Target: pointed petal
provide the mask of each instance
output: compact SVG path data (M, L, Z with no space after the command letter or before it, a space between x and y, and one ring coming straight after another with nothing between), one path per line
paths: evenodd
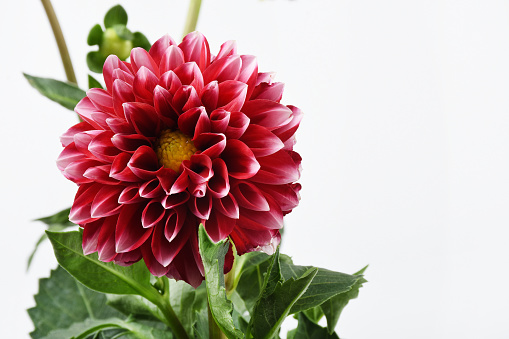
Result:
M202 133L194 140L194 144L197 149L201 150L201 154L205 154L212 159L216 158L222 153L226 146L226 138L224 134L219 133Z
M119 204L118 199L120 195L124 188L123 186L118 186L105 185L98 191L92 203L91 208L91 216L94 218L105 217L113 215L118 214L122 205Z
M162 206L160 202L156 200L151 200L145 207L142 213L141 220L143 228L149 228L154 226L162 220L165 215L166 211Z
M150 236L153 228L144 229L142 225L142 214L145 204L141 204L123 205L117 221L115 232L115 247L117 253L122 253L130 251L140 247Z
M211 130L211 132L218 133L225 133L226 130L230 121L230 119L231 113L223 109L216 109L210 114Z
M167 34L166 34L155 42L154 43L150 49L149 52L150 55L156 64L160 64L162 58L164 54L168 48L169 47L173 45L176 45L176 42Z
M182 43L178 46L183 52L185 57L185 61L188 62L194 61L198 66L202 72L205 70L210 63L210 52L208 42L205 37L201 33L197 32L191 32L184 37Z
M217 106L224 109L228 111L239 111L243 106L246 99L247 92L248 86L244 83L239 81L230 80L219 83L219 100Z
M228 139L239 139L246 130L250 123L250 119L246 115L241 112L232 112L230 116L228 127L224 133Z
M239 207L235 199L231 193L227 193L229 194L220 199L214 198L213 201L214 208L219 212L230 218L234 219L238 219L239 217Z
M236 219L232 219L212 209L209 219L204 222L205 229L210 237L214 242L218 242L224 239L226 239L234 228L237 220Z
M257 173L260 168L260 165L252 152L246 144L238 140L233 139L228 141L227 144L221 156L228 168L229 175L237 179L247 179L253 177Z
M199 219L208 219L211 212L212 206L212 198L209 196L202 197L204 198L191 197L188 202L188 206L190 211Z
M208 192L212 197L217 198L221 198L227 195L230 189L229 179L228 175L228 171L226 165L222 159L218 158L213 160L212 165L213 173L214 173L213 177L207 182Z
M287 107L278 103L268 100L258 99L256 100L251 100L247 102L242 109L243 113L250 118L252 124L256 124L265 127L271 131L286 124L291 121L293 112Z
M184 63L184 55L182 51L179 47L174 45L175 46L169 46L165 51L161 58L161 62L159 64L159 68L161 75L168 71L173 70Z
M159 78L146 67L142 66L138 71L134 79L133 86L133 91L135 96L137 100L150 104L153 102L153 93L154 89L159 82Z
M200 97L201 101L207 112L211 112L217 108L217 104L219 99L219 89L218 82L216 81L212 81L205 86L201 92Z
M196 137L203 133L210 132L210 120L204 107L197 107L189 110L184 113L179 117L178 122L178 126L180 131L186 135Z
M250 124L249 126L239 140L240 140L246 144L257 158L266 156L277 152L283 148L284 146L283 142L274 134L264 127L254 124Z
M158 77L160 75L158 66L147 51L140 47L136 47L131 50L130 60L134 73L138 72L141 67L146 67L154 74Z
M134 128L138 133L150 138L151 137L155 137L159 134L160 126L158 116L153 106L143 103L134 102L132 103L127 103L123 104L125 115L127 120Z
M142 146L137 149L128 162L127 166L135 175L141 179L146 180L153 179L156 175L157 170L161 167L158 162L157 156L152 148L147 146Z
M239 206L248 209L256 211L270 211L269 203L261 191L254 185L248 182L244 182L240 182L232 188L231 192L235 198Z
M261 167L257 174L251 178L252 181L267 184L272 184L272 185L293 183L300 178L299 166L289 154L287 151L282 150L278 152L268 156L257 159Z
M239 55L233 55L220 59L216 59L203 73L204 84L208 84L212 81L216 80L220 83L227 80L236 80L240 72L242 65L242 60Z

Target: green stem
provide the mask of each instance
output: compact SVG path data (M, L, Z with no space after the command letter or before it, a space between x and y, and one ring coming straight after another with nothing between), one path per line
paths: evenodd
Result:
M41 0L42 3L48 18L55 37L62 61L66 75L68 81L72 83L77 84L77 82L72 64L63 34L59 23L50 0Z
M226 335L224 334L218 326L213 317L210 308L209 304L207 303L208 314L209 334L209 339L227 339Z
M155 293L149 296L149 295L143 296L156 305L162 312L166 320L167 324L172 330L175 335L178 339L189 339L189 337L178 317L175 313L169 301L169 282L167 277L163 277L163 294Z
M199 15L201 4L201 0L190 0L189 8L187 17L184 29L184 36L191 32L195 31Z

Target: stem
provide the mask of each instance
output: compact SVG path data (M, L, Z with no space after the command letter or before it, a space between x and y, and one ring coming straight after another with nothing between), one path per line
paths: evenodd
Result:
M164 286L162 295L158 293L156 298L146 298L156 305L162 312L169 326L172 330L176 337L180 339L189 339L189 337L180 321L174 311L169 301L169 282L167 277L163 277L163 282Z
M210 308L209 304L207 303L208 314L209 334L209 339L227 339L226 335L224 334L218 326L213 317Z
M191 32L195 31L197 23L201 5L201 0L190 0L189 8L187 17L184 29L184 36Z
M55 37L62 61L68 82L72 83L77 84L77 82L72 64L62 31L59 23L50 0L41 0L42 3L45 10Z

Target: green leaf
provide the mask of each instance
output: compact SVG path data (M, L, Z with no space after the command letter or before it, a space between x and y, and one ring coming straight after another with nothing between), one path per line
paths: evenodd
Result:
M41 221L49 227L47 229L51 231L61 231L67 227L78 226L69 221L68 217L70 212L70 208L67 208L53 215L46 217L40 218L35 221ZM38 240L34 248L28 259L27 264L27 270L28 270L35 255L41 243L47 238L46 234L42 234Z
M39 91L43 95L51 100L56 102L68 109L73 110L77 103L86 96L85 91L72 84L52 79L47 78L35 77L27 74L23 74L30 84L30 85Z
M325 302L320 306L327 319L327 326L329 333L333 333L337 325L341 312L351 299L357 298L360 289L363 283L367 282L362 275L368 266L366 266L358 272L353 275L359 277L350 290L344 293L339 294L331 298Z
M317 324L322 318L324 315L324 313L320 305L306 310L302 312L306 315L306 316L308 319Z
M298 317L298 327L294 330L288 332L287 339L340 339L336 333L329 334L326 329L316 324L309 320L306 316L299 312Z
M69 220L70 208L67 208L50 216L44 217L37 219L36 220L36 221L40 221L44 223L49 226L49 230L66 228L67 227L76 226L76 224L75 224L70 221Z
M281 272L281 268L279 260L279 250L274 254L272 260L264 280L264 285L261 295L254 308L248 330L255 338L264 338L269 339L278 333L282 323L289 314L292 307L307 290L317 273L319 269L311 268L304 272L300 277L296 279L292 277L284 281Z
M101 83L93 77L90 75L88 75L88 85L90 89L93 88L97 88L104 89Z
M228 250L229 244L227 239L216 243L212 241L205 230L204 226L200 223L199 232L199 250L203 261L209 306L212 315L218 326L229 339L238 338L243 338L242 332L235 328L231 314L232 310L232 303L226 297L226 292L224 278L224 262L225 256Z
M117 5L109 9L104 18L104 24L106 28L109 28L115 25L127 25L128 20L128 16L126 12L122 6L121 5Z
M148 51L150 50L151 46L150 42L149 41L146 37L145 35L140 32L134 32L133 35L132 44L133 42L133 47L139 47L143 48Z
M87 44L90 46L96 45L100 45L102 40L103 31L100 25L96 24L90 31L88 36L87 39Z
M113 28L118 37L124 40L133 40L134 38L134 36L132 32L124 25L115 25L110 28Z
M107 263L99 261L96 253L85 256L82 250L82 236L79 231L69 232L52 232L46 231L47 234L53 246L56 258L60 265L79 281L88 287L99 292L117 294L138 294L146 297L153 294L156 291L150 283L150 274L143 261L139 262L127 267L120 266L111 262Z
M353 287L362 277L319 268L316 276L303 296L295 304L292 308L291 314L306 310L313 307L321 305L322 303L336 295L350 291ZM281 271L285 280L302 276L306 271L312 268L311 266L302 266L294 265L289 257L285 256L282 256L281 265Z
M30 335L35 339L46 337L50 331L67 328L76 322L80 322L88 318L101 319L120 316L121 314L114 309L106 305L106 298L104 294L98 293L91 290L82 285L78 282L60 266L57 269L52 271L49 278L40 279L39 284L39 292L34 297L36 302L36 306L28 310L29 315L33 322L35 329Z
M195 289L187 283L183 281L176 281L173 279L169 279L170 294L170 303L173 309L177 316L180 320L183 326L187 333L192 333L193 323L193 314L194 309L189 305L193 305L195 300Z
M241 273L236 289L237 292L244 302L248 310L252 310L262 290L264 282L264 274L267 270L271 261L271 257L263 253L257 252L252 252L242 255L246 258L244 262Z
M87 65L92 72L98 73L102 73L103 69L103 66L106 59L106 57L102 55L99 51L92 51L87 54L87 58L86 59Z
M195 339L209 339L208 314L207 309L203 309L199 311L195 311L195 312L194 316L196 320L193 327Z
M165 320L164 316L158 308L153 304L142 297L137 295L124 295L106 294L107 304L121 312L127 316L132 316L137 319L156 320L164 322Z

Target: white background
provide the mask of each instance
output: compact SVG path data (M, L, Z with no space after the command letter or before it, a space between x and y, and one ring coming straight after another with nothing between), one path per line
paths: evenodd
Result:
M366 276L369 281L344 311L337 329L342 338L360 339L411 338L509 338L509 259L509 3L501 0L400 0L312 1L204 0L198 27L208 38L214 54L225 40L236 39L241 53L257 55L261 71L277 71L277 79L286 83L283 103L302 107L306 115L298 132L297 149L303 157L301 204L286 220L287 227L282 251L292 256L297 264L308 264L351 273L370 263ZM77 187L60 175L54 163L61 149L58 137L77 120L74 114L42 97L26 83L20 72L60 79L65 78L54 39L39 0L20 0L3 3L0 13L1 191L1 266L0 331L3 338L26 338L33 327L24 309L33 306L39 278L47 276L56 263L48 242L41 247L28 274L25 270L27 258L44 226L30 220L56 212L70 205ZM86 86L87 31L117 2L54 0L81 86ZM187 1L129 1L122 1L129 14L129 28L143 31L152 42L167 32L180 40L187 7Z

